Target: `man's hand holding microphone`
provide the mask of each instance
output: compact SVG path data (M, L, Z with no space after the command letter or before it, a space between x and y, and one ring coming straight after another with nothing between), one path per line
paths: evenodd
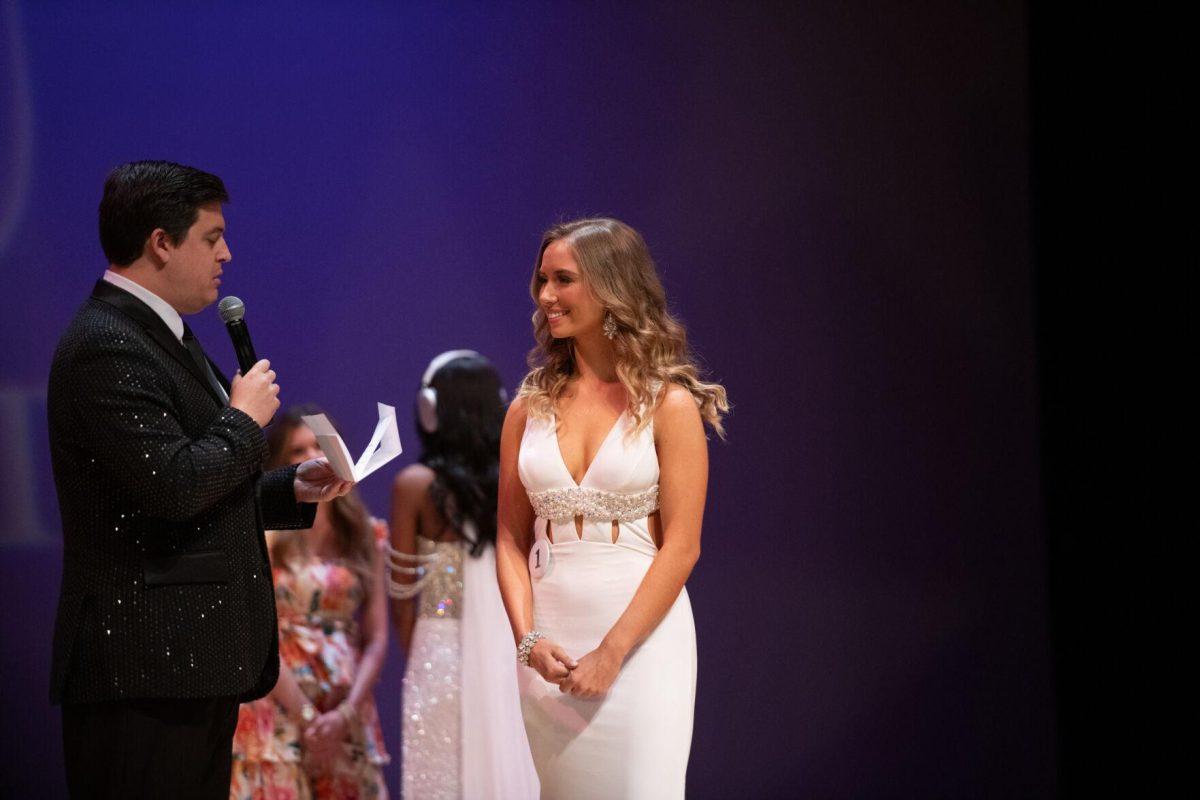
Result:
M275 383L276 375L275 371L270 369L270 362L266 359L258 360L244 375L241 371L233 378L230 394L230 406L243 412L252 418L261 428L265 428L280 407L279 386Z
M238 298L230 296L222 299L219 305L219 312L231 336L241 369L231 382L230 405L251 417L260 427L264 429L280 406L279 387L275 382L276 374L267 359L257 360L244 320L245 306ZM327 501L347 494L354 485L354 481L347 481L338 477L324 457L303 462L298 466L294 483L296 501L312 503Z

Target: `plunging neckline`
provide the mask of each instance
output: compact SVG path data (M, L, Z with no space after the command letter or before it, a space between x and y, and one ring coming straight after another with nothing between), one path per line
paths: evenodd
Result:
M552 413L552 433L554 438L556 452L567 476L575 488L582 488L613 434L629 409L625 409L621 412L608 431L597 450L591 462L586 468L581 479L576 481L565 459L557 433L557 415Z

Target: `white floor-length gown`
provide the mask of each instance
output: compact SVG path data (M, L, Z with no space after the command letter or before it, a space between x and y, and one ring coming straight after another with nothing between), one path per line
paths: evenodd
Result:
M630 602L657 552L647 516L658 508L659 467L651 425L634 435L632 417L627 411L618 418L579 484L575 483L561 455L553 419L528 418L520 449L519 474L535 512L535 548L530 561L535 627L577 659L596 648ZM529 742L544 798L579 800L683 798L692 731L696 678L696 643L692 611L685 588L655 630L629 657L607 695L588 701L566 695L530 668L520 668L521 703ZM582 538L577 534L575 516L584 517Z

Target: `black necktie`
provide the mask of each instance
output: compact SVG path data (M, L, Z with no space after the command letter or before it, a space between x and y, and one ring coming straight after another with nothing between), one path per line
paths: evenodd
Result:
M216 377L198 341L185 322L182 340L183 344L217 396L228 402L228 395Z

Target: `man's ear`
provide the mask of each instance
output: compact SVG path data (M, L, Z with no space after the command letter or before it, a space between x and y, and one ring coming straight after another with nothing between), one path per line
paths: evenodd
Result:
M166 231L161 228L156 228L150 234L144 247L144 254L150 258L159 268L164 267L168 262L175 248Z

